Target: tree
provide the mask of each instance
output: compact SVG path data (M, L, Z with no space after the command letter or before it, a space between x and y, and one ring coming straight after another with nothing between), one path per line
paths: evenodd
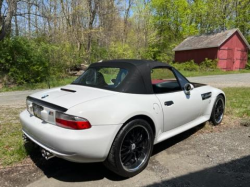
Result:
M0 31L0 41L3 40L6 35L10 35L11 31L11 23L12 19L16 12L17 6L17 0L6 0L6 5L7 3L8 9L6 15L0 13L1 30ZM3 0L0 0L0 8L2 11L3 2L4 4Z

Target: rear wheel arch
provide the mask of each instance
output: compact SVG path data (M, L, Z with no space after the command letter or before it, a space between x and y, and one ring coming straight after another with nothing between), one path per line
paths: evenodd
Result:
M141 115L143 114L139 115L138 115L131 117L123 123L123 124L119 129L114 137L114 138L108 151L108 153L109 153L112 146L116 138L119 133L123 128L125 126L131 121L137 119L142 119L148 122L153 132L154 138L155 140L156 133L156 129L154 121L148 116L146 115Z
M138 115L134 116L130 118L122 125L120 129L121 129L129 122L135 119L142 119L148 122L153 132L153 133L155 137L156 131L156 129L154 121L148 116L146 115Z

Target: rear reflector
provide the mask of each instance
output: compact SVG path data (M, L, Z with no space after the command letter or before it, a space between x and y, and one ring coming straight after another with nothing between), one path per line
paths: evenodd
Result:
M87 120L83 118L78 117L69 115L63 113L57 112L56 117L56 124L59 126L66 128L80 130L87 129L91 128L91 125L88 120Z

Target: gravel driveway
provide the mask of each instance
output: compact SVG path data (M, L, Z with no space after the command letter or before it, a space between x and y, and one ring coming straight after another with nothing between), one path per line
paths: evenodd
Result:
M194 82L202 83L211 85L212 86L221 88L228 87L250 87L250 73L244 73L240 74L234 74L220 75L206 76L198 77L194 77L188 78L189 81Z

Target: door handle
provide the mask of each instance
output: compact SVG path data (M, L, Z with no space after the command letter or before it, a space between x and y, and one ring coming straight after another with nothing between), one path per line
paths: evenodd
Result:
M167 106L170 106L174 104L174 102L172 101L167 101L163 103Z

